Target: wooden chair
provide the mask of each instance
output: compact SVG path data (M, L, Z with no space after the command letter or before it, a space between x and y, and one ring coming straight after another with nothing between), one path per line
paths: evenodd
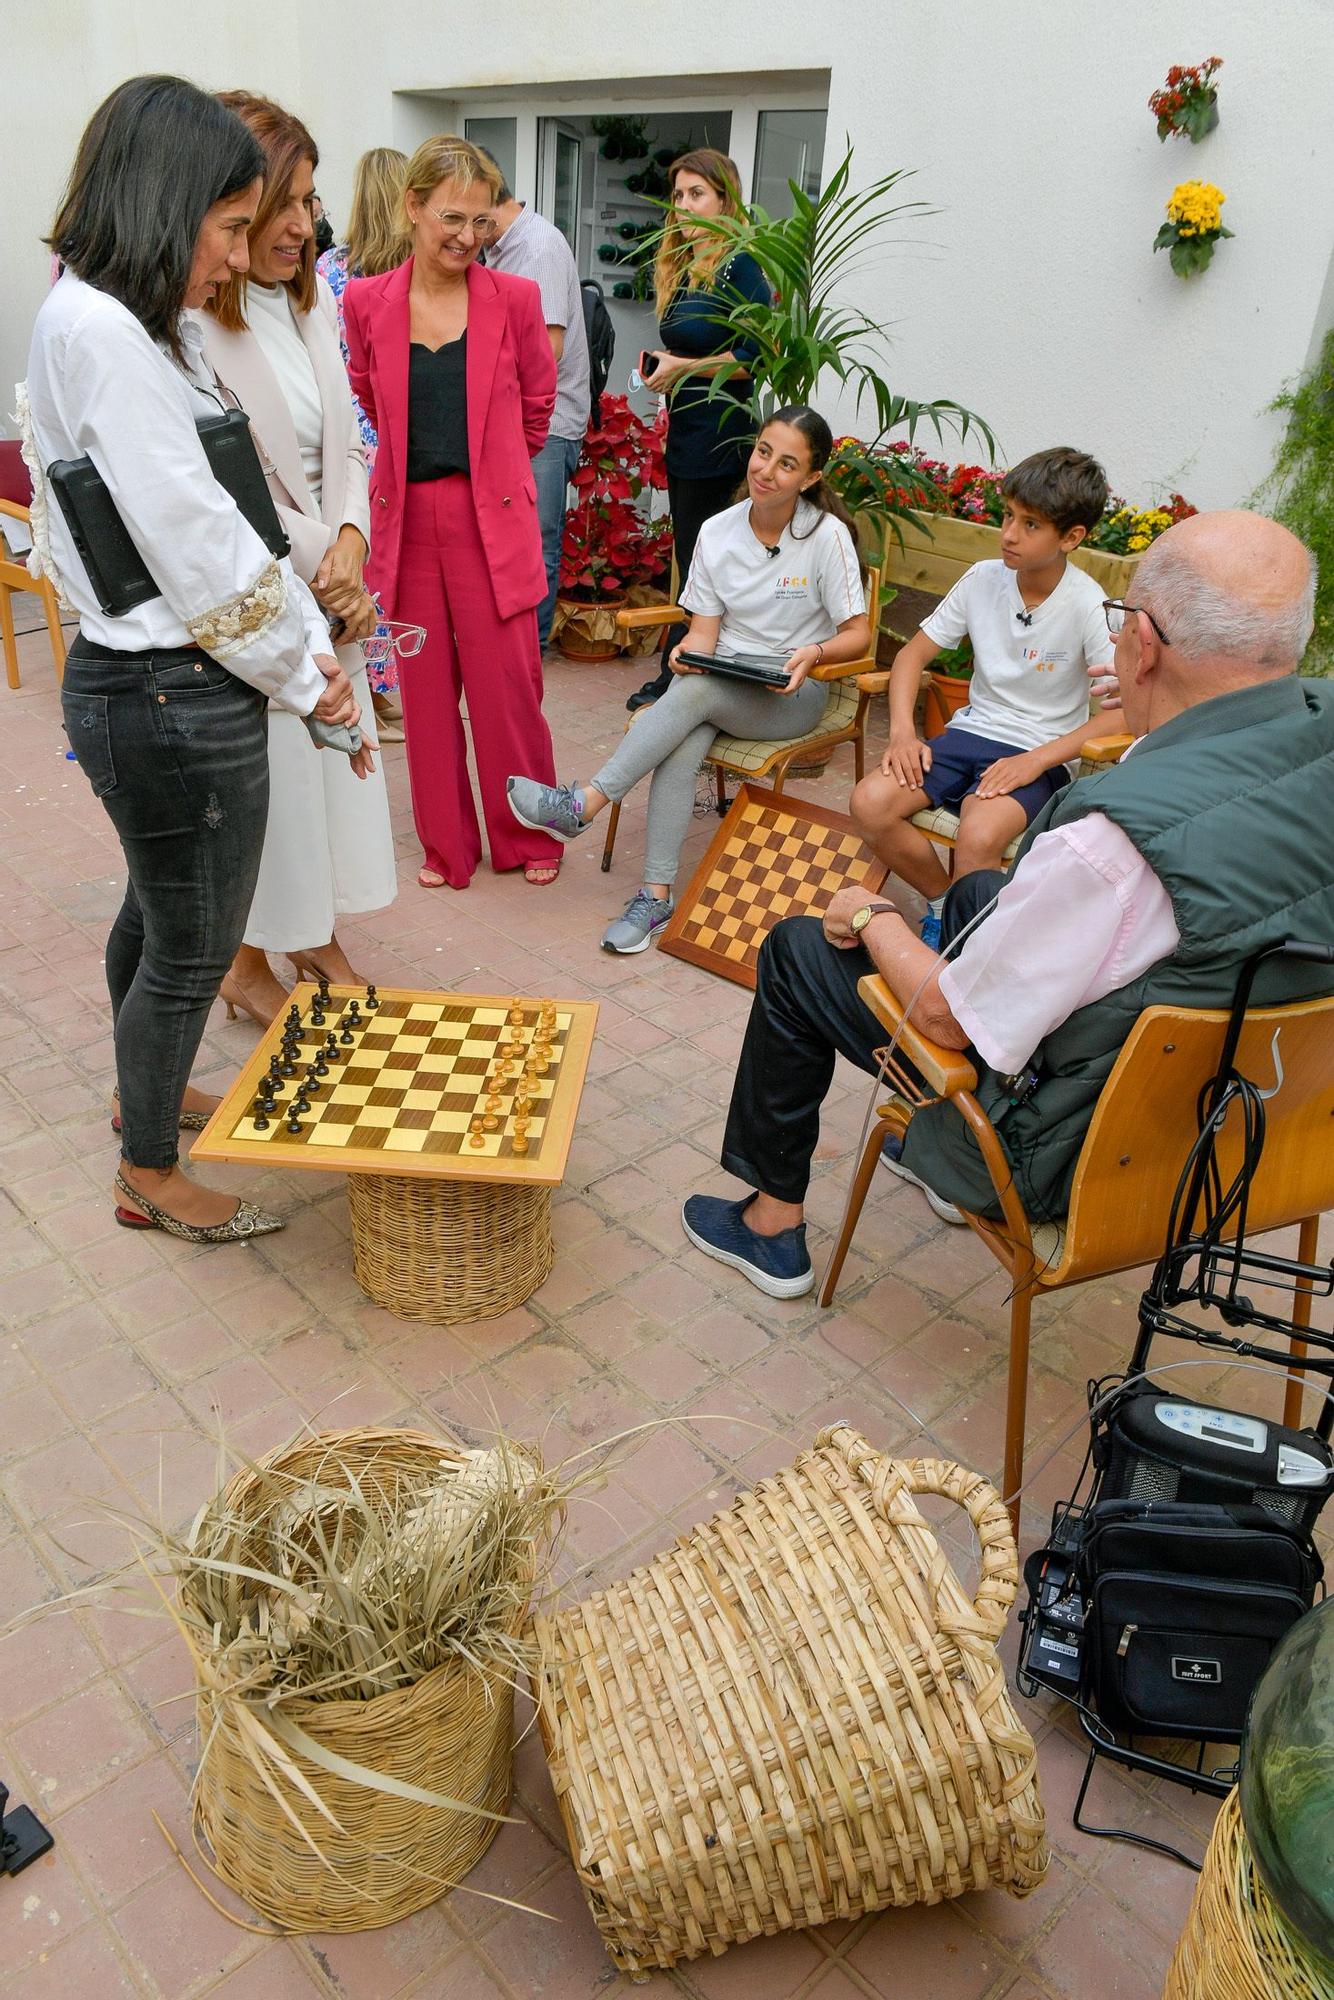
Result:
M28 526L31 483L17 440L0 440L0 637L3 641L7 681L10 688L17 689L21 684L11 598L15 592L28 592L41 598L58 682L63 679L66 648L60 621L60 607L52 584L45 578L35 582L23 563L11 554L4 536L3 520L7 517Z
M852 742L856 779L864 776L866 715L881 675L875 672L875 645L879 627L884 561L862 560L872 651L860 660L813 669L810 678L831 684L831 694L817 727L803 736L785 741L750 740L717 734L704 760L715 772L717 813L722 817L727 811L726 775L752 779L769 779L775 795L781 794L791 767L824 760L840 743ZM627 631L688 620L689 613L674 603L622 610L616 614L617 624ZM619 822L621 801L614 801L609 812L601 865L603 873L610 870Z
M1156 1261L1163 1252L1172 1197L1197 1129L1198 1093L1217 1068L1228 1018L1225 1012L1154 1006L1138 1016L1098 1101L1077 1162L1067 1217L1058 1224L1035 1221L1025 1213L995 1129L976 1099L977 1073L966 1056L928 1041L903 1019L899 1003L878 974L861 979L858 993L891 1034L902 1029L898 1049L886 1072L894 1094L879 1109L855 1173L839 1235L821 1286L820 1304L829 1306L888 1130L902 1132L916 1109L933 1098L947 1098L975 1136L1002 1211L1002 1222L967 1213L965 1219L1011 1276L1009 1372L1002 1491L1018 1533L1018 1491L1022 1484L1032 1301L1037 1296ZM1248 1011L1235 1058L1236 1071L1268 1089L1280 1060L1283 1085L1266 1104L1266 1139L1249 1204L1247 1235L1299 1223L1299 1261L1315 1261L1320 1214L1334 1205L1334 1065L1330 1061L1333 997ZM1300 1424L1301 1377L1289 1375L1284 1422ZM1236 1132L1228 1126L1219 1149L1224 1178L1236 1169ZM1298 1293L1295 1321L1310 1325L1310 1294ZM927 1092L897 1059L916 1066Z

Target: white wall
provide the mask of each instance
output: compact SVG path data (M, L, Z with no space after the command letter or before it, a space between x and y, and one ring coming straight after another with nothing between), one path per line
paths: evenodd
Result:
M859 180L899 166L917 168L910 189L939 213L908 224L862 276L858 299L893 337L894 385L915 396L951 395L987 416L1008 459L1057 440L1096 450L1120 492L1144 498L1176 486L1204 506L1241 500L1268 469L1277 428L1263 406L1306 362L1334 307L1330 278L1334 231L1334 124L1326 110L1334 57L1334 12L1320 0L1293 0L1268 14L1249 1L1125 0L1114 10L1050 0L822 0L730 0L695 38L635 0L512 0L494 12L393 0L243 0L187 10L176 0L52 0L9 11L0 111L3 115L7 280L0 306L0 386L21 374L29 326L46 278L39 245L84 120L107 88L140 68L179 69L210 85L264 88L306 117L325 151L319 179L336 218L345 215L353 161L365 146L416 136L425 108L397 93L502 88L507 98L569 82L583 98L600 80L760 69L830 69L829 158L851 132ZM1237 232L1202 278L1183 283L1150 247L1173 183L1190 176L1214 180L1229 194L1224 218ZM1203 146L1159 145L1145 101L1170 64L1221 53L1221 127ZM466 51L493 48L485 65Z

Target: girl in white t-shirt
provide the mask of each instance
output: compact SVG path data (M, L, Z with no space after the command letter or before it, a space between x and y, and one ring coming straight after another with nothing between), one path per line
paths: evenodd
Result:
M822 478L834 442L828 425L814 410L800 406L782 409L760 430L746 470L746 498L703 523L681 602L691 615L690 630L668 660L675 678L665 695L639 715L613 755L587 784L548 786L522 776L509 779L510 807L522 823L568 842L650 771L644 884L601 940L604 948L623 953L643 951L670 915L679 854L692 815L697 773L716 733L778 742L804 736L817 726L827 702L828 683L808 679L813 667L854 661L867 653L870 637L860 565L844 511ZM777 656L788 668L786 686L775 690L685 666L681 653Z

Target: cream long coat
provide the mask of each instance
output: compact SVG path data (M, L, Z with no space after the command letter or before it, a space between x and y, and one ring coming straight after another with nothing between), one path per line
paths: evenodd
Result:
M360 781L340 753L316 750L300 718L269 708L270 807L260 874L244 942L275 953L308 950L330 941L337 916L386 907L396 895L396 874L383 769ZM230 332L202 313L208 359L222 382L240 401L273 471L267 482L291 546L292 567L309 584L342 525L351 523L369 541L369 500L365 460L340 348L334 297L321 277L313 310L294 317L312 363L323 412L322 497L317 508L303 470L295 425L272 366L253 332ZM336 649L362 708L363 729L374 735L374 717L360 647L344 646Z

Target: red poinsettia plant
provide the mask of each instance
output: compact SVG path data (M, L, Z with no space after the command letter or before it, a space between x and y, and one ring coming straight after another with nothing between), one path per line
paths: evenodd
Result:
M666 425L665 406L651 421L638 416L625 397L603 394L600 423L589 427L572 481L576 496L567 513L558 582L560 596L582 602L598 602L621 597L632 585L664 582L670 567L672 538L669 518L649 519L642 505L645 494L666 488L664 452Z

